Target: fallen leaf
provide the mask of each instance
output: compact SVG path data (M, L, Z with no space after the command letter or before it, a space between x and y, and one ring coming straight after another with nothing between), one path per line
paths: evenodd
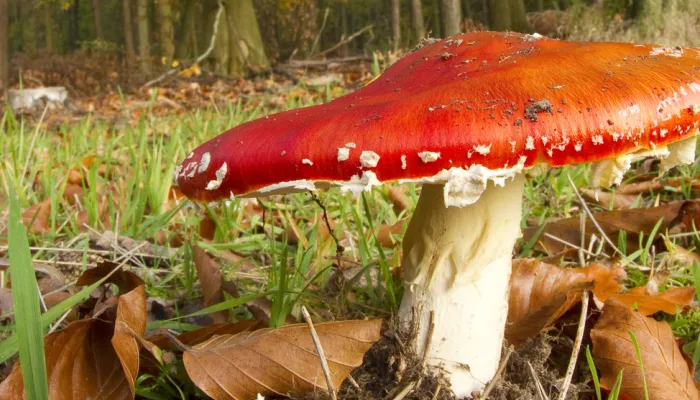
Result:
M232 335L246 331L253 331L261 327L260 322L255 320L245 320L240 322L217 324L213 324L188 332L183 333L175 336L178 341L184 345L193 346L203 342L215 335ZM172 344L167 336L159 334L146 339L161 349L166 349L172 346Z
M619 231L627 231L627 249L630 253L639 247L638 234L643 232L646 239L661 218L663 221L658 232L664 232L668 227L679 223L683 215L692 215L692 209L697 208L695 202L688 201L684 202L674 202L657 207L599 212L593 214L600 227L612 241L616 244ZM580 220L579 216L547 222L537 240L537 247L551 254L559 253L569 246L546 235L552 236L564 241L578 245L581 241ZM528 243L542 227L536 226L524 229L523 234L523 241ZM590 239L591 234L600 235L597 229L588 218L586 224L586 239Z
M146 298L144 282L134 274L119 268L105 281L118 286L120 290L116 308L116 316L113 322L104 318L107 314L103 314L99 317L72 322L63 330L49 334L44 338L50 398L63 399L133 399L135 395L134 383L139 370L139 342L133 337L133 333L143 336L146 325ZM24 394L21 370L18 361L10 375L0 386L0 400L22 398ZM78 280L78 284L90 284L98 281L116 268L115 264L106 262L85 272Z
M644 286L621 293L600 291L595 293L597 298L600 302L605 302L609 299L615 299L630 307L637 309L643 315L648 316L661 311L673 315L689 306L695 295L695 287L680 287L672 288L660 293L651 293L647 287Z
M576 303L580 300L582 291L592 287L594 292L598 290L619 292L622 288L620 283L626 276L623 268L618 266L610 267L600 264L595 264L582 268L561 268L550 264L544 263L537 259L514 259L513 264L513 270L510 280L508 315L505 336L509 343L517 346L523 344L529 339L550 326Z
M634 345L630 337L629 332L634 334L638 343L650 399L663 400L700 399L700 394L695 386L692 367L684 357L676 341L670 326L664 321L660 322L643 316L617 300L609 299L603 308L601 317L591 331L595 364L600 371L600 380L603 387L609 389L613 386L619 372L624 368L621 393L635 400L645 400L643 377Z
M398 217L402 212L410 208L410 204L404 192L405 186L399 186L387 185L387 194L388 198L392 204L395 213Z
M215 400L228 399L244 400L253 399L259 394L264 396L273 395L299 394L327 389L319 359L307 325L295 324L273 329L265 329L233 335L219 335L186 351L183 356L183 361L189 376L198 387ZM364 353L380 338L381 320L347 321L315 324L328 363L334 387L338 388L353 369L361 364Z
M222 277L220 267L201 247L195 246L193 252L193 261L195 265L202 290L204 303L205 306L210 306L224 301L224 293L222 287ZM225 311L220 311L209 314L215 323L225 323L228 319L228 313Z
M588 189L581 189L582 196L591 202L593 202L605 209L609 209L611 205L613 210L619 210L628 209L637 202L638 195L626 194L620 193L617 191L613 193L597 190L599 191Z
M28 232L37 235L46 234L51 231L50 222L49 220L51 212L51 202L47 199L26 209L22 214L23 221L24 225L28 227Z
M133 399L128 382L117 355L110 341L113 333L113 324L97 319L88 319L71 323L65 329L47 335L44 340L49 391L49 399ZM17 362L8 378L0 384L0 400L13 400L23 398L24 393L23 382L19 362Z
M401 220L392 225L386 225L388 224L381 225L377 233L376 239L382 247L389 248L395 248L401 244L401 238L406 228L407 223L405 220Z

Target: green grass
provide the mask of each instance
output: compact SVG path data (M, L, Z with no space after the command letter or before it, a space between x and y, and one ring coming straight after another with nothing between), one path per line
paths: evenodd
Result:
M157 266L142 259L133 269L145 279L148 297L177 300L172 320L152 322L148 329L164 327L182 332L193 328L189 318L224 309L240 318L251 317L243 304L253 298L267 297L272 305L271 326L280 326L288 315L299 316L300 305L327 311L335 318L388 317L397 309L403 287L395 271L400 267L399 248L382 248L375 238L381 224L392 224L400 219L382 187L355 198L333 190L315 193L335 225L332 231L346 249L342 257L362 267L360 274L344 291L329 298L323 294L336 256L334 239L321 235L322 210L308 193L262 198L259 203L265 214L250 213L240 199L199 210L190 208L188 201L168 199L173 168L191 149L233 126L272 112L329 99L333 90L326 88L311 98L290 97L281 108L256 107L239 102L174 116L156 118L146 110L134 126L115 132L110 123L90 116L79 122L49 130L31 125L7 112L0 119L0 151L6 156L0 170L0 233L7 224L8 204L4 199L12 196L3 191L10 181L17 189L17 203L23 210L48 199L51 205L48 235L29 235L34 259L48 261L59 253L52 249L63 247L80 251L80 269L87 268L95 234L78 225L78 216L82 211L90 228L99 233L110 230L137 240L183 239L176 256ZM578 216L581 211L568 179L569 175L578 187L588 187L591 167L584 165L553 169L538 166L529 172L524 194L523 225L537 225L555 218ZM191 250L196 245L210 251L221 264L224 277L237 283L242 296L199 311L182 311L179 306L201 298ZM640 251L627 253L625 237L612 237L626 256L630 285L646 284L649 265L657 265L667 254L654 251L650 238L643 238ZM86 288L33 321L42 331L92 291ZM700 285L700 273L677 262L669 266L668 286ZM81 171L83 195L81 204L70 204L64 197L70 170ZM700 317L690 312L677 316L674 331L689 340L696 340L700 332L690 328ZM0 361L10 358L21 346L13 326L7 328L9 338L0 343ZM216 233L210 243L197 236L199 222L206 212L216 223ZM691 195L690 186L661 192L663 201L688 199ZM157 379L172 399L182 392L171 379ZM534 242L518 244L518 254L540 256ZM241 262L227 262L223 256L231 252L245 257L249 266L244 270ZM639 197L637 207L649 207L659 193L649 193ZM672 173L685 177L698 175L698 163ZM413 207L420 188L407 184L405 194ZM292 226L303 235L299 241L290 241L284 233ZM154 399L150 379L141 389ZM690 248L696 239L682 238L676 241ZM609 206L590 206L593 212L607 210ZM361 276L367 284L359 284Z
M13 299L15 314L15 322L23 381L27 398L39 400L48 399L48 388L44 349L43 331L40 319L40 306L37 282L32 262L27 236L22 221L20 209L15 194L13 185L10 181L8 188L10 215L9 225L10 271L12 279Z

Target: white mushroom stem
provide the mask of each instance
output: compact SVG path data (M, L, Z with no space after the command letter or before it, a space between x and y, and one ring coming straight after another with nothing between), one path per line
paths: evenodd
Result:
M448 376L457 399L468 397L481 391L493 377L499 364L508 307L508 291L513 247L520 234L521 209L524 177L517 173L513 181L508 180L502 188L489 183L477 203L460 208L444 206L444 185L423 185L418 204L403 241L404 293L399 315L404 324L416 324L417 334L415 349L419 356L425 356L427 365L441 368Z

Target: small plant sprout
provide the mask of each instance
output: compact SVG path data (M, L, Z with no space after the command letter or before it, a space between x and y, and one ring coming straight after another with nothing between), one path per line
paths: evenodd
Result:
M422 184L419 200L403 240L403 297L397 314L404 326L417 327L412 349L432 367L443 370L457 399L480 393L498 370L508 307L508 288L513 250L521 228L525 171L541 163L554 167L594 162L591 181L597 188L619 184L633 161L650 156L661 158L662 170L693 161L700 116L691 111L700 103L700 61L695 52L653 55L653 47L613 43L574 43L515 33L476 32L429 44L405 56L364 88L325 104L277 114L238 126L196 148L192 157L181 164L183 172L191 162L200 166L196 174L178 174L176 181L185 196L203 203L237 197L255 197L336 187L357 194L388 182L410 182ZM471 45L451 48L449 57L444 56L447 41L459 39ZM339 151L348 143L355 144L352 151ZM216 174L225 163L227 175ZM481 63L463 63L476 57Z

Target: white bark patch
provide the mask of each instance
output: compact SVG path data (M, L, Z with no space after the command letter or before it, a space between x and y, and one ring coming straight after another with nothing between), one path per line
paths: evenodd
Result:
M428 163L437 161L437 160L440 156L440 152L435 152L426 151L422 152L419 152L418 155L424 163Z
M376 167L380 158L380 156L376 153L372 151L362 151L361 155L360 156L360 161L363 167L368 168Z
M356 148L356 144L353 142L349 142L344 145L345 148L352 149Z
M526 147L525 145L526 150L535 150L534 139L532 136L528 136L526 139Z
M302 159L302 164L308 165L311 166L313 165L313 162L309 159L306 158Z
M481 145L474 145L473 148L474 151L484 156L489 154L492 146L490 143L487 147L487 145L479 144Z
M345 161L349 159L350 149L348 148L343 148L338 148L337 157L337 161L340 162Z
M402 170L405 170L407 167L406 155L401 155L401 166Z
M210 152L206 152L202 155L197 172L201 174L207 170L211 159Z

